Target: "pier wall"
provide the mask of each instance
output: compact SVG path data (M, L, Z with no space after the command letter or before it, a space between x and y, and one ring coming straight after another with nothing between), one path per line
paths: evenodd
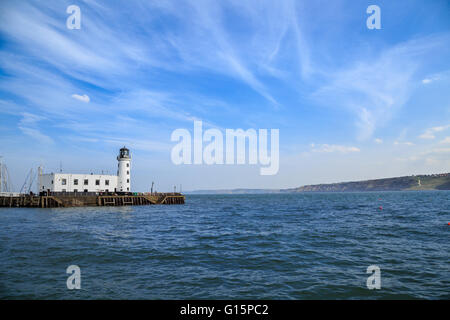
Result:
M98 206L116 206L139 205L168 204L184 204L185 200L185 196L180 193L163 193L123 195L117 195L92 194L92 193L84 195L79 193L75 195L68 193L61 194L55 193L51 193L48 195L23 195L0 196L0 207L25 207L46 208L69 207Z

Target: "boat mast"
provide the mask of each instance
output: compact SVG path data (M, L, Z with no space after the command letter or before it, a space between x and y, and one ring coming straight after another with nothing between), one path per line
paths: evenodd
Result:
M0 194L3 190L3 177L2 170L3 172L2 160L2 156L0 156Z

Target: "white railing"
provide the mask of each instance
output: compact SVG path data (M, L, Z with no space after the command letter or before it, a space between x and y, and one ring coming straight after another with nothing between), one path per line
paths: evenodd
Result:
M0 192L0 197L17 197L21 195L22 195L22 194L15 192Z

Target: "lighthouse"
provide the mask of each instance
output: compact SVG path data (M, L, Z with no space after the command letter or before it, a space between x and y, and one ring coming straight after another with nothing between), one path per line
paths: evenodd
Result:
M123 192L127 192L130 191L130 172L131 156L129 150L124 145L124 147L120 149L119 155L117 156L118 164L118 170L117 177L118 175L117 186L117 191Z
M42 168L39 169L39 192L49 191L50 192L72 192L76 193L107 192L130 192L131 188L130 178L131 160L130 150L124 147L121 148L117 157L118 163L117 175L97 174L90 173L90 174L55 173L42 173Z

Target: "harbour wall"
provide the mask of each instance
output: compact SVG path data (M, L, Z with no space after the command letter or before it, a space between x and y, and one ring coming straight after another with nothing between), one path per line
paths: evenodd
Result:
M185 200L185 196L180 193L145 193L123 194L103 194L89 193L85 194L81 193L64 193L52 192L44 195L22 194L0 195L0 207L13 207L46 208L69 207L98 206L118 206L141 205L168 204L184 204Z

